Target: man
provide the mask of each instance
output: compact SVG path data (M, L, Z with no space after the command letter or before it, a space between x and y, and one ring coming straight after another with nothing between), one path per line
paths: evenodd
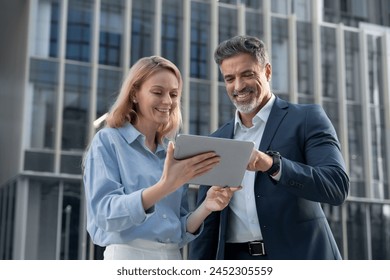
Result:
M318 105L306 105L292 104L277 97L271 92L269 83L272 73L272 69L264 43L255 37L245 36L236 36L220 44L216 50L214 56L224 79L228 96L237 108L235 118L218 129L212 136L254 141L259 149L254 150L242 183L243 189L235 193L228 207L221 212L215 212L206 219L203 231L199 237L190 244L190 259L341 259L340 253L320 203L340 205L345 201L349 190L349 180L335 130L322 108ZM209 186L201 186L198 195L198 202L203 201Z

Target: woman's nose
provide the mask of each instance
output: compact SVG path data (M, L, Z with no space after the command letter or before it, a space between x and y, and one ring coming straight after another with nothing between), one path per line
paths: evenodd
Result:
M168 104L172 104L172 99L169 93L168 94L164 94L163 101L163 103Z

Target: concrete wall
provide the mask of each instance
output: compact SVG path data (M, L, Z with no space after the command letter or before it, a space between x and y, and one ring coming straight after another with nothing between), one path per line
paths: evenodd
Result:
M29 0L0 0L0 82L0 187L7 181L11 179L20 172L21 168L20 163L22 139L23 135L24 101L27 53L29 11Z

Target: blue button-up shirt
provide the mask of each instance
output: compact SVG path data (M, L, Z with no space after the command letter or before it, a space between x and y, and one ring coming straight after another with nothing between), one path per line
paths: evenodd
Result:
M129 123L120 128L104 128L96 133L85 158L84 167L84 183L86 192L87 210L87 229L94 243L101 246L106 246L110 244L123 244L135 239L142 239L166 243L176 243L181 247L192 240L197 236L186 232L186 222L189 214L187 210L188 203L186 194L187 186L184 186L162 199L151 208L145 211L143 208L141 195L144 190L158 182L162 174L166 152L167 141L162 145L158 145L154 154L145 145L145 136Z

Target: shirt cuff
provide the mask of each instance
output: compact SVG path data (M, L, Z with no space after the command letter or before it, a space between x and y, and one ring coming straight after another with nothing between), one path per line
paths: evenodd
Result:
M186 216L182 217L182 232L184 233L182 237L182 242L178 245L181 247L185 246L187 244L197 238L202 232L204 228L204 223L202 223L198 230L197 230L195 234L193 234L189 232L187 232L187 222L189 215L193 212L189 213Z
M144 223L147 219L155 213L155 205L150 208L146 210L143 208L142 199L142 192L146 189L142 189L137 191L130 194L129 205L133 205L136 206L131 209L136 211L130 211L129 215L131 220L134 224L140 224Z

